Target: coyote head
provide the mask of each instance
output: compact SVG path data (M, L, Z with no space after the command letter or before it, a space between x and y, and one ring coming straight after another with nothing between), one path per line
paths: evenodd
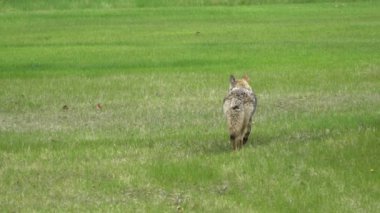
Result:
M242 88L245 89L251 90L251 88L249 84L249 79L247 75L246 75L241 79L237 79L237 81L233 75L231 75L230 78L230 92L233 89L237 88L238 89Z

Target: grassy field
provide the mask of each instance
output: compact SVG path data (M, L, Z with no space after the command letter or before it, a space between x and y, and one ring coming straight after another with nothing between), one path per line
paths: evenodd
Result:
M331 0L63 0L32 0L34 1L26 0L0 0L0 11L12 11L49 10L87 9L109 9L142 8L172 7L181 7L218 6L235 6L250 5L273 4L305 3L314 3L331 2ZM344 4L350 2L372 2L377 0L334 0L334 4Z
M345 3L285 4L225 7L157 7L113 9L89 9L51 10L46 7L23 11L21 6L10 6L10 1L2 1L3 9L0 18L0 210L6 212L173 212L177 211L194 212L380 212L380 206L380 16L378 2ZM222 101L228 89L229 74L240 76L248 74L258 97L258 107L253 132L248 144L240 152L233 152L229 144L225 118L222 113Z

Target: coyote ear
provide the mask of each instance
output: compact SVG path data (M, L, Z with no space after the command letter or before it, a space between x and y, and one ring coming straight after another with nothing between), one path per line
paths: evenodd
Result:
M249 79L248 75L245 74L243 77L244 80L248 82L249 82L250 79Z
M236 84L236 80L234 76L232 75L230 75L230 84L234 86Z

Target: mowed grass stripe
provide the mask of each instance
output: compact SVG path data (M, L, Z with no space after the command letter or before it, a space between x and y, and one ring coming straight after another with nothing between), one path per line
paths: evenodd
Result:
M0 13L0 86L0 208L6 211L143 211L163 212L178 211L241 212L290 211L377 212L379 208L379 126L380 109L379 84L379 26L378 2L362 2L345 4L309 4L263 5L248 7L216 7L73 10L17 11ZM239 152L232 152L222 111L222 100L227 91L229 74L240 76L247 73L258 96L258 107L252 134L247 146Z
M101 10L87 11L45 12L5 14L3 29L6 34L1 38L4 43L2 70L21 71L28 67L33 70L59 69L78 70L97 70L97 73L111 69L130 71L142 69L156 70L157 66L167 70L181 66L185 69L192 66L192 70L197 70L203 66L212 66L208 69L223 69L218 66L242 69L249 67L266 68L270 65L293 68L298 65L300 68L333 66L338 63L351 67L350 63L361 59L363 55L351 53L357 51L365 51L375 59L379 52L371 47L371 42L376 42L376 31L371 30L376 26L375 8L366 8L367 13L360 13L361 4L352 6L335 8L331 5L303 6L302 10L292 5L282 6L192 9L154 9L111 11L105 12ZM352 51L342 51L342 46L349 46ZM147 15L143 17L136 15L139 11ZM24 64L16 65L22 56ZM283 12L288 10L292 10L291 15ZM367 33L371 35L370 40L366 37ZM303 60L294 61L302 56ZM12 24L15 18L17 24ZM29 48L30 44L36 48ZM180 28L177 23L181 23Z

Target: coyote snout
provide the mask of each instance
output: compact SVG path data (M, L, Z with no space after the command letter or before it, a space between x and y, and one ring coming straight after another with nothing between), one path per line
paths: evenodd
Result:
M257 101L256 97L250 86L248 82L249 78L245 76L241 79L236 80L232 74L230 77L230 86L229 91L226 97L224 98L223 107L224 114L226 115L230 138L231 145L234 150L240 149L248 140L251 131L252 119L256 109Z

